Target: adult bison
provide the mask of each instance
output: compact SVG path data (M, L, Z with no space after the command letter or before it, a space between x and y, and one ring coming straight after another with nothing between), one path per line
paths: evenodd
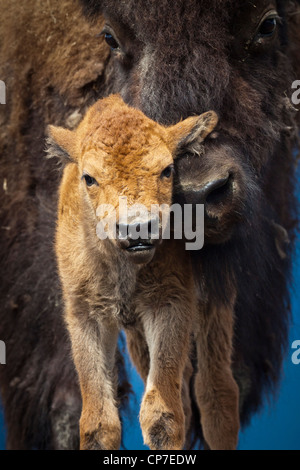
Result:
M297 138L295 111L290 100L292 82L299 77L300 17L299 3L287 0L162 0L117 2L96 0L79 2L75 0L30 0L21 3L15 0L2 0L0 32L0 79L6 83L6 105L0 105L1 198L1 307L0 338L6 343L7 365L1 367L1 392L7 426L7 448L76 448L78 444L78 422L81 406L76 374L70 356L70 347L61 313L61 299L53 251L53 237L57 195L58 174L56 168L43 159L47 123L75 127L87 107L100 97L115 92L120 93L126 102L140 109L151 118L165 124L172 124L191 115L213 110L218 113L219 123L215 135L205 143L205 154L230 158L242 166L247 182L247 197L238 215L234 209L223 218L206 216L210 235L203 249L192 254L192 261L202 299L206 299L207 313L211 304L225 304L232 289L236 290L233 365L234 375L240 390L240 417L243 424L259 408L264 397L278 382L289 322L288 284L296 219L294 188L295 161L292 154ZM197 184L202 160L191 152L178 160L175 200L183 202L197 202L200 197ZM219 207L234 189L234 180L209 195ZM125 407L128 387L119 355L120 399ZM195 404L190 436L192 440L200 436L199 418ZM215 346L214 327L207 336L206 353Z

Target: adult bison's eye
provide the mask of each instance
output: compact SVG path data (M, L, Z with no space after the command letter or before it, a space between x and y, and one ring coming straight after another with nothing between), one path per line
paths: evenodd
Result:
M262 19L259 25L254 38L254 42L257 43L262 43L266 41L274 36L277 30L278 25L280 22L280 18L275 10L272 11L267 13Z
M262 37L270 37L275 33L277 26L277 19L275 18L266 18L268 19L264 20L259 29L259 35Z
M259 34L264 37L269 37L273 35L275 33L277 25L277 19L275 18L267 18L262 24L259 30Z
M87 174L84 174L81 178L85 180L87 186L90 187L94 185L98 185L97 181L95 180L96 179Z
M174 166L172 163L171 165L167 166L162 172L160 177L163 179L164 178L170 178L174 172Z

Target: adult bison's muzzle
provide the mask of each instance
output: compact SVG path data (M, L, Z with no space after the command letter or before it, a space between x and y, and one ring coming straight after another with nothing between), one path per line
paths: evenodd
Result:
M247 214L247 185L252 189L256 187L246 175L247 171L237 162L227 149L214 147L210 148L206 151L202 150L199 154L191 154L183 156L177 161L175 189L175 202L182 204L204 204L204 228L205 242L210 243L220 243L229 239L237 223L244 219ZM193 224L193 229L196 230L196 217L194 217Z

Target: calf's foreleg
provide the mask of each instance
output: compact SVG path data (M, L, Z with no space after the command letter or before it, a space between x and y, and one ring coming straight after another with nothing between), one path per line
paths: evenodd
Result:
M126 331L127 345L132 360L145 384L147 383L147 378L149 374L150 361L149 350L146 340L142 325L137 323L134 328L128 329ZM182 390L181 394L183 410L185 418L185 437L187 434L191 420L191 402L189 392L190 381L193 373L193 369L189 357L184 369L182 383Z
M140 412L140 422L145 443L153 450L182 450L185 438L185 419L182 401L182 385L183 373L188 354L189 338L189 332L186 325L182 325L176 314L182 319L182 312L178 311L175 312L166 307L155 313L160 317L153 321L151 313L145 315L144 321L146 338L148 344L150 357L150 366Z
M68 305L66 313L67 326L70 334L74 361L78 374L82 398L82 411L80 421L80 449L85 450L107 450L119 449L121 437L121 428L118 410L116 402L115 354L119 330L115 320L103 318L97 313L86 312L84 304L80 306Z

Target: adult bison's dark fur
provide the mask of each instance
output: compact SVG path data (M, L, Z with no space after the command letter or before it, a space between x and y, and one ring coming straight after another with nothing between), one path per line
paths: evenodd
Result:
M61 313L61 300L53 253L53 235L57 195L58 171L43 157L45 128L48 123L74 126L87 106L98 98L111 92L120 92L127 102L140 108L149 116L165 124L212 109L219 114L218 136L206 144L206 151L227 152L242 165L248 177L248 197L242 219L234 228L230 239L207 244L199 253L193 254L194 269L201 265L204 273L198 284L215 303L226 300L227 287L234 282L238 290L236 309L233 367L240 390L241 419L244 424L263 402L263 398L278 382L283 354L286 345L289 319L288 284L295 227L294 169L293 149L296 145L297 127L290 99L292 81L300 77L300 12L298 3L286 0L256 0L171 0L83 1L86 17L77 0L29 0L21 3L15 0L2 0L0 10L0 77L7 85L7 105L0 105L1 209L1 301L0 338L6 342L7 365L1 367L1 395L5 410L8 448L72 448L78 446L78 420L81 406L77 381L70 355L70 348ZM192 195L179 190L187 183L196 183L201 160L190 155L181 158L177 169L179 189L174 197L189 201ZM271 4L281 18L275 38L257 38L258 26ZM121 49L112 52L99 34L104 24L103 12ZM199 421L195 408L194 436ZM120 398L127 395L120 385Z

